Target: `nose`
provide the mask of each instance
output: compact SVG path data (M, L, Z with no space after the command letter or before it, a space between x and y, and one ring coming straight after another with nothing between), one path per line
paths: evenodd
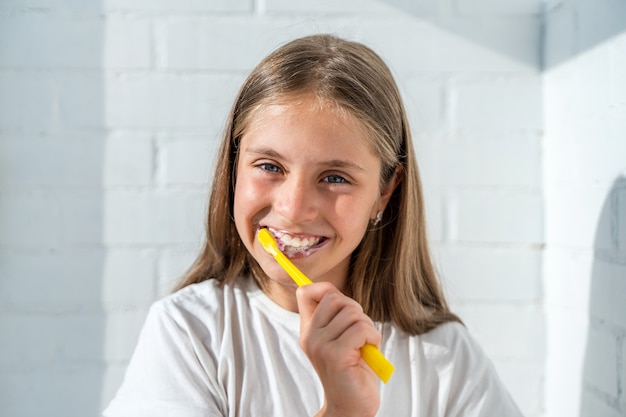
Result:
M275 191L273 209L280 215L291 223L303 223L314 220L319 214L315 185L308 183L306 179L301 177L289 176Z

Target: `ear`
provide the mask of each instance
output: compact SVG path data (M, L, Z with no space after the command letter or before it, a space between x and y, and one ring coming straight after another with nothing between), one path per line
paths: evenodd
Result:
M388 184L382 191L379 199L378 206L378 211L384 211L394 191L399 184L402 180L404 175L403 168L400 163L396 168L393 175Z

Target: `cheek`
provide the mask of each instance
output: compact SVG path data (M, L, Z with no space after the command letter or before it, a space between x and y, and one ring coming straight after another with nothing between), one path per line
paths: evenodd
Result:
M267 204L269 196L269 190L266 189L261 182L252 179L246 176L242 176L236 182L234 196L234 209L235 221L238 222L249 220L260 208Z
M333 213L338 221L337 223L344 231L354 233L356 238L359 240L366 231L369 221L372 202L370 198L340 198L335 201Z

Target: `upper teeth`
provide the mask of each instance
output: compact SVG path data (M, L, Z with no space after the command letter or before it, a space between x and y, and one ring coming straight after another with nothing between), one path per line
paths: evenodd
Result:
M280 239L286 246L297 247L309 247L314 245L319 242L319 238L292 237L287 235L283 235Z
M294 248L304 248L313 246L319 243L321 237L316 237L294 236L290 235L285 232L270 229L276 240L286 246Z

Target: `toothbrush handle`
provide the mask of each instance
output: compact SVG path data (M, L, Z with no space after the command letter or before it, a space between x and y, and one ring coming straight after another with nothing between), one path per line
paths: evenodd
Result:
M365 362L384 383L388 382L395 368L380 351L373 344L366 344L360 348L362 358Z
M387 383L393 373L395 368L375 346L371 344L366 344L360 348L362 358L365 362L384 383ZM281 252L278 250L274 256L276 260L296 283L299 286L312 284L312 281L305 275Z
M282 252L278 251L274 256L276 260L298 286L308 285L313 283L310 279L295 266Z

